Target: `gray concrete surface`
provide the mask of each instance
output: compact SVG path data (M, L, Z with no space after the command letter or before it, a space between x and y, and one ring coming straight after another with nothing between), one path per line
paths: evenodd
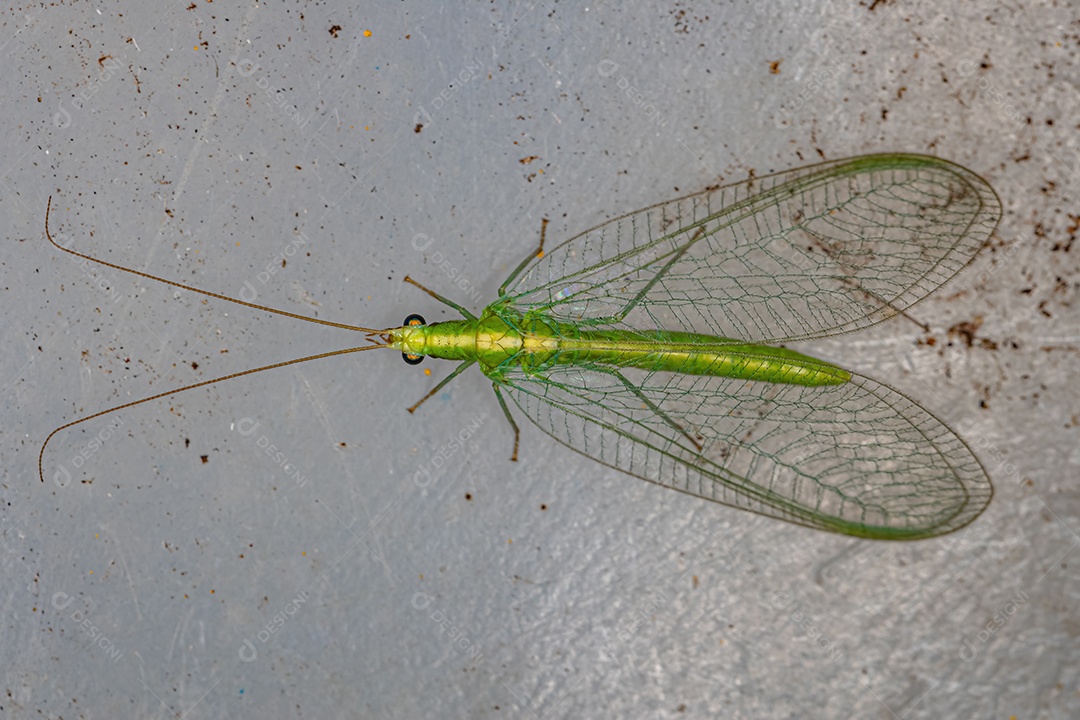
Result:
M1060 3L704 3L227 3L16 3L0 14L4 132L0 139L0 215L3 219L0 482L0 716L64 718L416 717L525 718L1064 718L1080 716L1078 341L1078 11ZM902 319L813 348L910 393L961 431L988 467L998 492L987 513L964 531L938 540L892 545L831 536L688 499L597 466L523 425L521 463L509 463L510 433L484 378L469 371L412 416L404 411L451 368L442 363L405 366L397 353L374 352L255 375L106 416L58 434L46 452L44 485L35 465L44 436L67 420L186 383L352 343L354 336L248 310L98 267L81 266L47 246L42 230L47 197L53 196L53 225L75 247L116 263L311 316L383 328L417 311L436 321L453 314L400 280L406 273L478 310L533 244L544 216L554 241L621 213L701 188L829 158L891 150L938 154L982 173L1000 193L1006 214L990 246L960 280L913 313L931 332Z

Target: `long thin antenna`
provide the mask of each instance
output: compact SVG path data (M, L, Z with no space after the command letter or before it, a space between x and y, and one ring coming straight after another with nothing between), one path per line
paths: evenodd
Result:
M317 354L234 373L203 381L160 393L138 400L126 403L91 414L60 426L53 430L47 437L41 447L38 460L39 478L44 483L43 470L43 457L46 447L51 439L59 432L84 422L118 411L182 392L224 381L265 371L318 359L359 352L386 347L382 344L370 345L344 349Z
M324 358L360 352L388 346L386 331L317 319L233 298L139 271L93 257L60 245L52 238L49 226L49 218L51 210L51 195L48 200L45 222L46 239L56 248L77 257L121 271L231 303L316 324L367 333L380 338L368 337L372 345L349 348L316 354L230 374L188 385L100 411L59 426L47 436L40 449L38 461L39 479L44 483L43 464L44 452L51 439L59 432L84 422L118 411L182 392L244 376L278 368Z
M244 301L194 287L109 262L81 253L60 245L52 238L49 229L49 216L51 209L51 195L48 200L45 222L45 232L50 243L60 250L80 258L121 271L176 287L196 293L248 307L316 324L367 333L379 333L381 330L322 320Z

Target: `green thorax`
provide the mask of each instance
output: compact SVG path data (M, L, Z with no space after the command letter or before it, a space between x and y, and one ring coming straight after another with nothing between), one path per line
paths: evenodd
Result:
M481 318L399 328L391 332L391 346L411 355L422 355L461 361L477 361L487 376L499 376L500 370L517 366L529 371L537 371L553 365L594 364L697 375L708 375L812 386L843 384L851 377L848 372L823 361L789 350L703 334L658 330L594 330L534 315L502 316L486 311Z

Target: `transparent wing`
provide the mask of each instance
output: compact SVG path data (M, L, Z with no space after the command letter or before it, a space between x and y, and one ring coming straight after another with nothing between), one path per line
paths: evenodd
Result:
M996 195L983 179L956 164L928 156L893 154L864 156L811 166L715 189L660 204L614 219L568 240L530 264L506 287L505 296L516 311L541 311L561 321L623 328L683 330L759 342L785 342L850 332L876 323L907 309L946 282L970 262L995 228L1002 212Z
M503 390L533 422L559 442L606 465L653 483L715 502L821 530L875 539L916 539L946 534L966 525L981 513L992 497L992 487L984 469L963 441L927 410L894 389L857 374L844 386L809 387L625 369L617 372L596 366L556 366L541 375L508 369Z

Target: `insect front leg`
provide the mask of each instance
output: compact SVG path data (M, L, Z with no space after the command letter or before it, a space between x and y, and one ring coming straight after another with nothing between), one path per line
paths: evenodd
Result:
M420 289L434 298L458 311L465 318L469 320L475 320L476 318L470 311L454 302L442 296L411 278L407 274L403 279L403 281Z
M635 296L618 314L612 317L613 322L622 322L633 308L637 306L653 288L682 257L695 242L705 235L703 228L698 228L690 240L673 254L671 258Z
M498 293L500 298L504 297L506 289L511 285L530 262L543 256L543 248L546 234L546 230L549 220L543 217L542 221L539 245L537 249L529 254L506 279L500 287Z
M430 391L426 394L416 403L407 409L410 414L414 413L417 408L424 402L442 389L446 385L455 378L462 372L476 362L475 360L466 360L461 363L452 373L440 382Z
M629 313L640 304L657 283L661 281L669 270L679 262L692 245L705 236L705 231L699 227L689 241L672 254L672 256L665 264L638 293L625 304L619 312L613 315L600 318L593 318L592 323L611 324L623 322Z

